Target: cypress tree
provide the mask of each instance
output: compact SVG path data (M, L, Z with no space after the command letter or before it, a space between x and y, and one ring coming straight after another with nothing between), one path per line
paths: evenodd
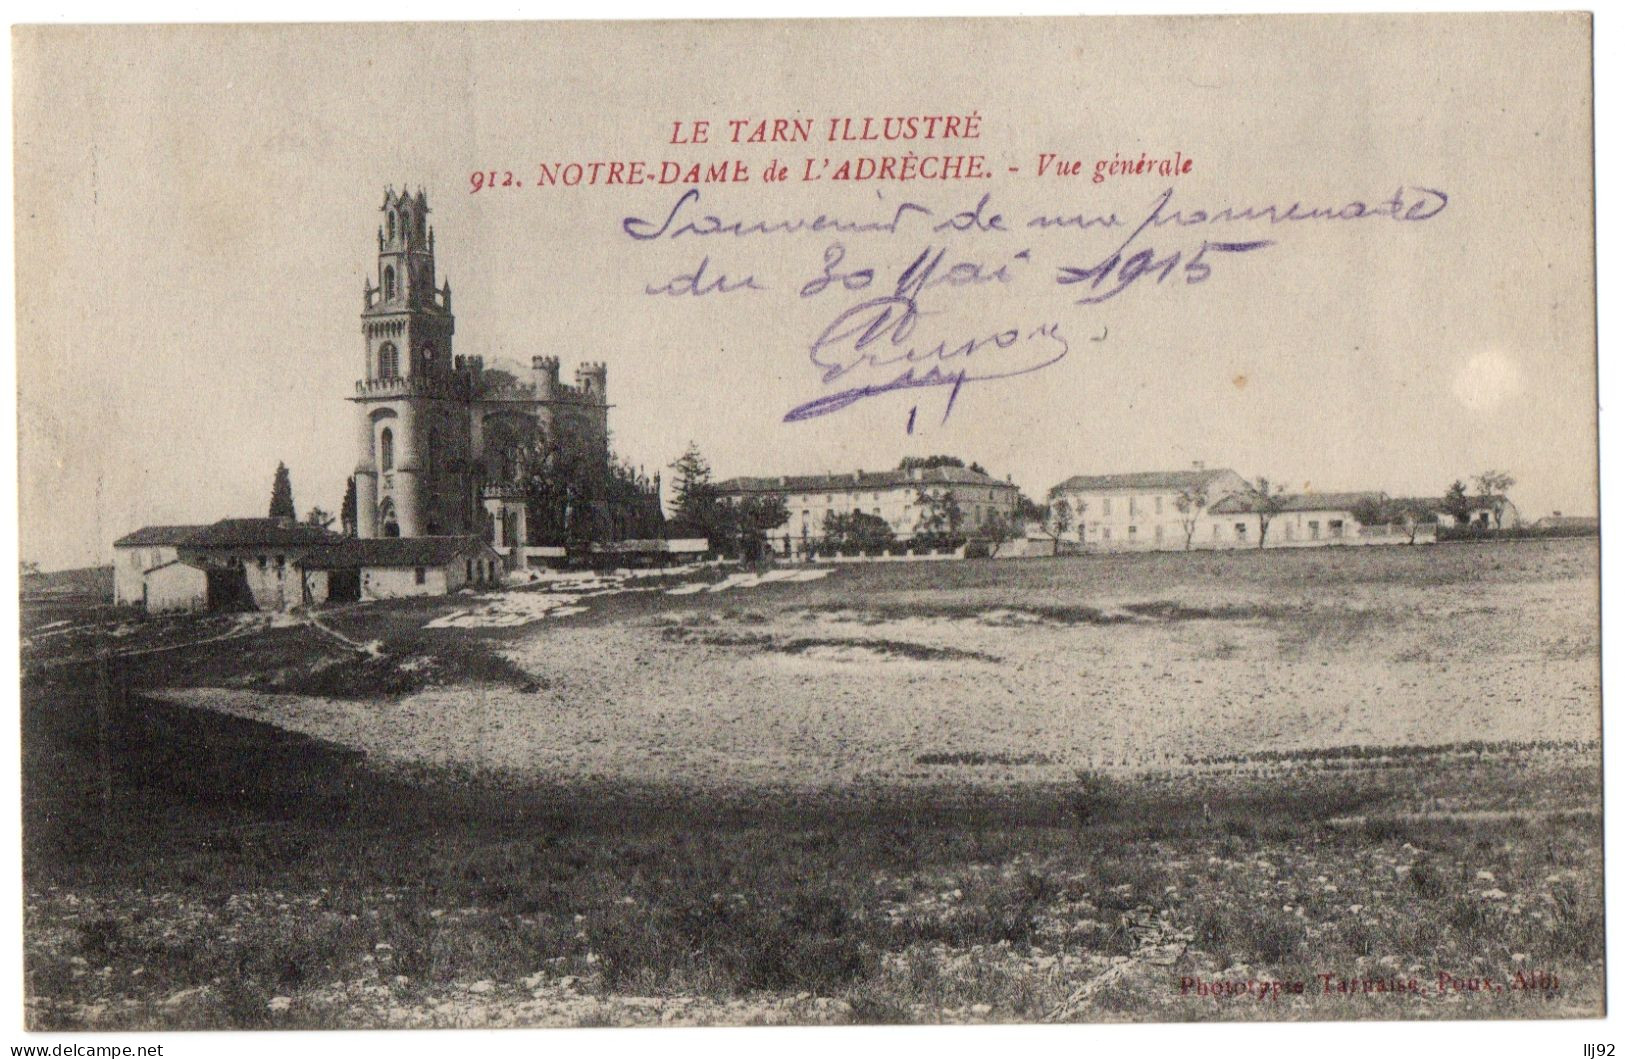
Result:
M269 517L274 518L284 518L293 519L297 518L291 487L290 473L284 463L279 462L275 475L269 509Z

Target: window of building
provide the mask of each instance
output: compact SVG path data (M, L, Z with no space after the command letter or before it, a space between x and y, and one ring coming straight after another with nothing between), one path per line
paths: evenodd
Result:
M1328 524L1330 535L1334 538L1341 538L1344 533L1344 520L1330 520Z
M1237 539L1245 539L1247 535L1247 525L1243 522L1238 522L1233 525Z
M383 273L383 278L384 296L385 300L393 300L395 296L396 284L395 272L392 266L385 266Z
M1157 496L1154 502L1155 510L1155 514L1160 515L1163 513L1163 497Z
M1102 515L1108 517L1112 515L1112 502L1111 498L1104 498L1102 501Z
M396 215L394 211L390 211L387 215L388 240L394 241L396 234Z
M1159 543L1163 541L1164 537L1164 527L1161 525L1157 525L1154 530L1154 539Z
M380 434L380 466L383 471L392 471L394 466L394 449L392 428L385 427Z
M1137 536L1137 526L1133 525L1128 527L1128 533L1131 538Z
M1130 517L1136 516L1138 508L1137 498L1131 495L1128 499L1128 513Z
M262 571L267 570L267 557L262 555L258 557L258 568Z
M1320 524L1318 520L1312 520L1307 523L1310 539L1319 539L1320 533Z
M465 576L469 581L474 579L473 560L465 560Z
M1107 541L1111 540L1111 527L1104 527L1101 532L1102 540Z
M416 567L414 570L414 579L416 584L421 585L426 584L426 570L422 567Z
M1212 537L1214 540L1218 540L1220 535L1220 526L1215 522L1212 526Z
M399 376L399 356L397 348L394 344L385 342L379 349L377 374L379 379L393 379Z

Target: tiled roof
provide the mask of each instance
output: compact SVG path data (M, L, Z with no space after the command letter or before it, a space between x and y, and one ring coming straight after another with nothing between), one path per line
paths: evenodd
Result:
M1279 512L1350 511L1363 502L1383 501L1384 493L1372 491L1354 492L1289 494L1280 497ZM1245 494L1234 494L1209 507L1209 512L1217 514L1247 513L1254 510L1251 498Z
M305 569L345 569L366 566L400 567L443 566L466 556L475 555L488 549L484 542L473 536L435 536L429 537L375 538L362 539L346 538L333 545L312 553L298 561Z
M1421 497L1417 498L1397 498L1394 503L1411 506L1415 506L1438 512L1446 511L1449 503L1448 499L1443 497ZM1467 498L1469 505L1476 509L1482 506L1488 501L1498 502L1504 504L1509 502L1507 497L1503 493L1488 497L1480 495L1468 494Z
M221 520L200 529L177 543L188 548L224 548L258 546L286 547L309 546L339 541L341 537L321 527L285 519L261 518L238 518Z
M1236 474L1228 468L1194 469L1175 471L1141 472L1091 476L1083 475L1073 476L1056 486L1054 492L1094 492L1124 490L1149 490L1180 491L1190 488L1207 488L1217 479Z
M178 545L191 535L205 527L197 525L156 525L141 528L115 541L113 546L147 546Z
M935 467L873 472L860 471L844 474L767 477L735 477L715 483L715 489L722 494L745 493L773 493L843 491L858 489L877 489L931 485L972 485L981 487L1017 489L1015 485L978 471L957 467Z

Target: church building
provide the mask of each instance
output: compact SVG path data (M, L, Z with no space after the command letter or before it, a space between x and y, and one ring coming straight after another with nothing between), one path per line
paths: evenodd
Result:
M558 357L533 356L528 372L515 363L495 362L488 370L482 357L454 355L452 293L450 282L436 280L434 233L425 194L389 189L381 204L376 277L364 283L362 322L364 369L349 400L355 405L358 538L477 535L491 542L511 566L519 565L531 536L525 525L526 506L518 481L524 457L537 440L566 430L586 444L607 446L607 372L603 362L584 362L576 369L573 385L561 381Z

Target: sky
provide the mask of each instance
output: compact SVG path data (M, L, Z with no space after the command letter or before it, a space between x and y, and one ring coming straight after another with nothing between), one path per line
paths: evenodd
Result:
M616 450L653 471L695 442L721 477L887 468L906 455L957 453L1038 496L1068 475L1180 468L1199 461L1309 490L1383 489L1397 495L1436 494L1486 468L1509 470L1522 513L1596 513L1596 416L1590 108L1586 24L1570 16L1437 18L780 24L767 33L745 24L242 26L22 30L14 42L21 553L48 569L107 561L113 539L142 525L264 514L277 461L290 466L297 505L336 509L355 461L353 383L364 372L359 317L386 185L423 187L433 211L440 274L454 289L457 354L607 363ZM895 233L816 231L630 239L625 228L654 232L690 184L538 187L541 166L598 161L748 166L748 181L702 185L683 217L756 220L905 217ZM970 341L975 352L939 364L989 378L947 385L873 394L830 414L786 423L789 410L847 388L884 388L903 368L865 362L826 382L824 365L928 354ZM1157 224L1130 237L1170 188L1163 214L1255 207L1447 204L1427 219ZM895 290L912 260L944 254L909 334L892 329L864 348L818 337ZM975 139L829 143L830 117L976 116ZM840 162L907 155L978 155L985 180L835 181ZM1055 280L1107 262L1118 247L1175 264L1090 305L1124 281L1121 263L1098 287ZM728 143L729 121L810 121L806 143ZM1177 155L1191 170L1091 179L1096 162ZM1118 217L1120 227L1032 228L1033 217ZM824 180L762 181L773 159L802 174L808 157ZM705 262L708 293L668 293ZM523 185L472 190L471 174L495 172ZM1042 155L1084 163L1073 177L1039 169ZM872 272L806 292L838 257L834 274Z

